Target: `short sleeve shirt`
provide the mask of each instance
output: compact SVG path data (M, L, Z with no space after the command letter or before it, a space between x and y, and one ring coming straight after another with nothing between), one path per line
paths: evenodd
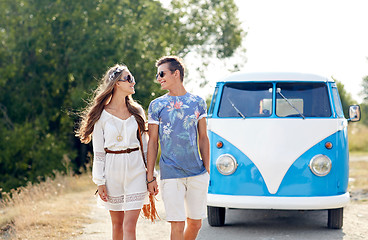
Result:
M182 178L194 176L202 174L206 171L198 150L197 126L200 119L207 116L207 111L206 102L198 96L188 93L182 96L171 96L167 94L156 99L151 102L148 111L148 124L157 124L159 127L159 135L161 150L160 163L161 179L178 178Z

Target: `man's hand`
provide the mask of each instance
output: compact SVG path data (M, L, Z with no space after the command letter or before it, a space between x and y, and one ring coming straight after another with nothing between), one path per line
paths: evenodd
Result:
M158 189L158 185L156 180L155 180L151 182L149 180L147 184L148 191L149 191L151 195L157 195L159 191ZM150 179L153 180L153 178Z

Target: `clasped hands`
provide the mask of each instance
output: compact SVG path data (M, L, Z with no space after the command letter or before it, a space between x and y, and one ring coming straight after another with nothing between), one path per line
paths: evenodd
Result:
M158 185L157 182L156 177L152 176L153 177L149 177L147 174L147 182L146 180L148 191L149 191L151 195L157 195L159 191L158 189Z

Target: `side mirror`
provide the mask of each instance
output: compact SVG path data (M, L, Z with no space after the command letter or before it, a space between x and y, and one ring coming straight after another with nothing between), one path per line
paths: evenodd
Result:
M361 117L361 115L360 106L358 105L351 105L349 108L349 117L348 121L355 122L360 121Z

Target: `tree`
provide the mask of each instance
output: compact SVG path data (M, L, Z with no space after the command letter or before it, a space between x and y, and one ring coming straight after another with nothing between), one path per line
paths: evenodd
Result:
M365 115L368 114L368 76L367 76L363 78L363 82L362 84L363 90L362 92L364 97L363 102L364 103L360 104L362 114L361 117L361 121L364 125L368 126L368 116Z
M230 57L240 45L243 35L239 22L236 16L237 8L232 0L221 1L217 0L184 1L174 0L168 8L164 8L159 1L145 0L114 0L92 1L54 0L2 0L0 4L0 149L0 184L9 188L25 184L28 180L35 181L40 176L51 175L53 169L64 170L63 160L72 159L76 170L83 165L87 149L74 138L73 131L78 118L75 114L67 114L85 106L84 100L90 97L99 79L107 68L117 63L125 63L134 75L137 81L135 98L146 108L151 100L163 93L154 79L155 73L155 60L163 55L175 54L184 57L191 51L199 51L202 56L215 56L222 58Z
M364 97L364 101L367 102L368 102L368 76L367 76L363 78L363 80L362 84L363 90L362 92Z
M355 99L354 101L350 93L347 92L344 85L339 81L335 79L334 80L336 83L340 97L345 118L349 118L349 106L352 105L356 104L356 103Z

